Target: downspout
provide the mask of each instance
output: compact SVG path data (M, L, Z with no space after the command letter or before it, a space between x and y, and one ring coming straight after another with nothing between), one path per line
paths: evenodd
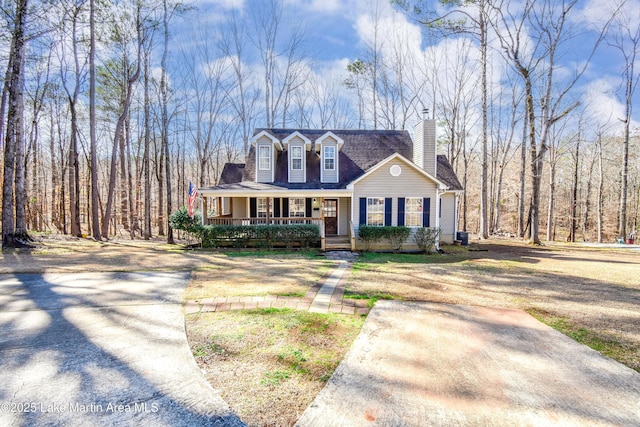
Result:
M442 231L441 227L440 226L440 219L441 207L440 209L441 201L441 195L445 193L445 190L441 188L438 188L436 192L437 197L436 198L436 228L440 230L440 233L438 233L435 247L439 251L441 250L440 245L440 238Z

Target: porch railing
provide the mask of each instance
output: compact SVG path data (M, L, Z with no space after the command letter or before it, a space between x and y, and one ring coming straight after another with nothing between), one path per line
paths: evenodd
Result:
M205 220L205 225L279 225L302 224L315 224L319 226L321 231L321 235L324 235L323 219L319 218L296 217L274 218L267 218L263 217L257 218L241 218L219 217L210 217Z

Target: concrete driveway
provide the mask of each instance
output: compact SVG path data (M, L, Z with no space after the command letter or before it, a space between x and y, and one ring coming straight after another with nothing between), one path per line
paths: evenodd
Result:
M640 422L640 374L572 340L521 311L447 305L443 304L378 301L371 312L352 348L325 387L298 421L297 426L457 426L462 425L485 426L559 426L638 426Z
M24 274L0 276L0 426L62 425L75 426L100 425L186 426L204 425L237 426L243 425L199 371L190 352L186 339L180 297L188 279L188 273L155 273Z

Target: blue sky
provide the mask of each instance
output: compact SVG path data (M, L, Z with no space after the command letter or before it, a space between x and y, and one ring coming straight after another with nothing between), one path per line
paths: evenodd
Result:
M322 0L282 0L284 8L283 30L294 23L302 22L306 30L309 54L315 59L312 67L316 70L333 70L333 74L343 72L347 63L363 55L367 29L367 16L371 16L375 3L379 8L380 17L389 25L399 28L411 35L406 41L414 49L425 49L425 44L421 42L421 28L405 16L389 6L388 0ZM594 115L617 117L623 115L623 107L616 92L619 88L622 65L620 54L604 42L579 84L581 97L590 103L589 107ZM580 13L575 14L574 22L577 33L573 40L574 44L564 57L567 73L571 72L573 63L584 61L590 48L589 41L594 35L588 31L594 23L602 23L602 19L612 7L615 0L580 0L577 6ZM218 22L232 11L246 19L259 0L195 0L197 19L204 22ZM640 0L627 0L627 13L634 16L640 12ZM186 20L194 19L193 11Z

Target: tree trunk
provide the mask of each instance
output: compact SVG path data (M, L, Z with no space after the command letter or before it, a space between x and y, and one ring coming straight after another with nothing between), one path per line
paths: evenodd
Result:
M116 178L117 150L119 142L124 137L125 125L129 112L134 84L138 79L140 75L142 66L141 59L143 41L142 28L140 18L140 5L138 4L136 19L137 33L137 58L136 69L134 73L130 76L128 67L125 67L126 83L124 87L125 95L123 100L122 111L118 118L116 124L110 168L109 183L107 202L102 221L102 236L108 239L114 195ZM124 152L120 154L124 157Z
M587 241L590 234L589 230L591 210L591 205L590 201L592 189L592 181L594 168L595 166L596 156L594 155L591 160L590 166L588 170L588 176L586 184L585 205L582 228L583 241Z
M150 71L149 66L149 57L150 53L148 50L145 54L144 61L145 72L144 77L144 152L143 157L144 179L144 239L148 240L152 237L151 224L151 194L150 171L150 141L151 137L150 120L150 115L149 76Z
M487 171L488 167L487 126L487 108L488 104L487 83L487 31L485 17L485 6L483 0L480 5L479 21L482 76L482 80L481 84L482 88L482 167L481 190L481 199L480 204L481 208L480 227L480 238L485 239L489 238L488 229L488 182Z
M580 142L580 136L578 136L578 140L576 146L574 165L573 184L571 206L570 230L569 239L570 242L575 242L576 238L577 226L577 202L578 184L579 164Z
M598 160L599 180L598 185L597 208L598 223L597 226L597 239L598 243L602 243L603 239L603 222L604 200L604 181L603 158L602 135L598 135L598 141L597 145L598 149Z
M549 187L548 210L547 220L546 241L553 241L555 236L554 235L554 229L555 199L556 177L556 162L552 159L549 169ZM553 147L550 151L554 151ZM553 158L553 154L549 156Z
M68 182L69 191L71 228L71 234L77 237L81 237L79 201L79 165L78 146L77 141L79 132L78 128L76 108L76 100L70 98L71 124L71 134L69 148L69 159Z
M126 94L122 111L116 123L110 169L107 204L104 213L102 223L102 237L108 238L109 234L109 229L111 218L115 188L117 168L117 154L119 141L122 137L125 119L128 114L131 101L132 92L132 88L139 75L140 68L139 65L133 76L128 79L126 90Z
M620 205L618 231L619 235L625 240L627 236L627 207L628 185L628 176L629 150L630 128L630 123L631 119L630 115L631 105L629 101L626 106L626 115L624 136L623 145L623 152L622 171L620 193ZM628 80L627 84L632 84Z
M163 0L163 4L164 12L163 17L164 45L161 63L161 75L160 88L162 99L161 135L162 141L162 147L165 158L165 172L167 189L167 219L172 212L172 193L171 170L170 152L168 144L168 97L167 68L166 63L168 55L169 34L168 21L168 9L167 0ZM173 231L170 225L167 226L167 241L170 245L174 243Z
M90 177L91 199L91 228L93 238L98 241L101 240L101 236L99 219L100 219L99 197L98 174L97 149L96 122L96 81L95 58L95 44L96 40L95 27L95 0L89 0L90 6L90 36L89 69L90 76L89 85L89 121L90 143Z
M129 231L130 225L128 219L129 212L128 207L128 198L127 173L125 151L125 141L128 137L128 118L126 118L123 127L123 132L119 139L120 149L120 203L121 223L125 231Z
M523 128L523 132L521 150L520 175L520 182L518 206L518 235L520 238L524 238L525 230L525 195L526 173L527 151L528 141L527 137L528 133L528 115L525 109Z
M4 163L2 213L2 248L25 246L22 240L21 232L16 225L16 220L14 202L14 186L19 179L16 169L17 162L23 160L18 158L19 146L24 144L23 123L23 89L26 42L24 32L28 5L26 0L17 0L9 63L11 71L8 83L8 100L7 123L4 156ZM16 204L20 203L16 193ZM16 187L16 192L20 191Z
M58 181L58 173L57 162L55 152L55 141L54 137L55 133L55 125L53 105L52 104L50 112L50 147L51 186L51 198L50 209L51 221L56 228L61 231L61 226L58 214L57 205L58 201L57 194L59 184Z

